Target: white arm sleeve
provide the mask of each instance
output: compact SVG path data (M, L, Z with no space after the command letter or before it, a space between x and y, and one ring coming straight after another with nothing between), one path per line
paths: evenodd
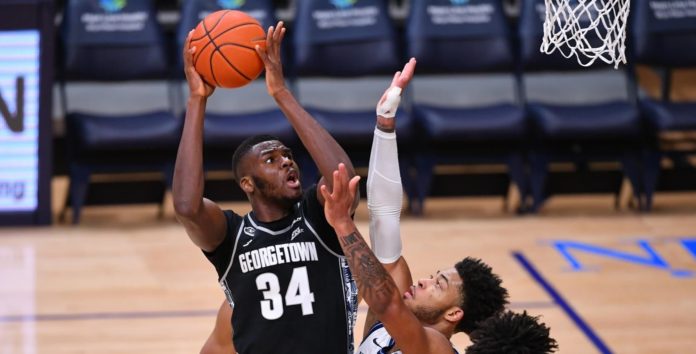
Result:
M369 164L367 184L367 203L370 217L369 230L372 250L380 262L386 264L396 262L402 254L402 244L400 234L400 217L403 194L399 166L396 137L396 133L388 133L375 129Z

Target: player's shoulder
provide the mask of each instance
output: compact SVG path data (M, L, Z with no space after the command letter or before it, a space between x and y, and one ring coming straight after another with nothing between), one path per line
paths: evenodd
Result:
M236 230L243 222L244 218L244 216L238 214L232 210L228 209L223 210L224 215L227 223L227 228L228 232Z
M236 221L240 221L245 217L243 216L238 214L233 210L229 209L225 209L224 208L223 213L228 220L232 221L232 220Z

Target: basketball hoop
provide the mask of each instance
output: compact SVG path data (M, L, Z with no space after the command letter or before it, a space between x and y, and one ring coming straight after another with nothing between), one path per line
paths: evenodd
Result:
M625 50L626 28L630 4L630 0L545 0L546 9L543 29L544 33L541 51L549 55L557 50L566 58L576 57L579 64L583 66L590 66L598 59L617 68L620 63L626 63Z

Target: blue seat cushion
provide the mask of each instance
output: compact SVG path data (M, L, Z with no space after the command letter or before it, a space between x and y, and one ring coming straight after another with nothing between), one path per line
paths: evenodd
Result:
M104 47L80 47L68 50L64 58L65 64L64 74L68 80L85 80L108 81L131 80L165 79L169 73L168 64L168 57L161 47L154 44L149 46L140 46L126 47L122 46Z
M315 118L341 145L354 146L370 146L372 142L374 129L376 124L376 116L374 110L366 111L361 111L339 112L313 108L307 109ZM413 120L411 116L402 110L396 112L397 126L396 131L398 135L400 144L409 141L413 135Z
M536 124L543 137L553 139L587 139L636 138L640 133L640 114L637 108L626 102L611 102L599 104L578 106L574 105L550 105L533 103L529 105L530 116Z
M682 130L696 130L696 103L692 102L686 103L674 103L670 102L666 103L658 102L649 99L641 101L641 108L652 125L661 131Z
M251 136L255 135L266 134L276 136L285 144L289 146L294 146L297 139L292 127L282 112L276 109L266 111L240 114L230 114L208 113L207 112L204 125L204 142L207 147L228 148L236 148L242 141Z
M299 76L323 76L348 77L391 74L400 67L401 61L393 40L385 40L361 41L343 43L319 44L312 45L301 43L294 47L294 59L293 68ZM365 59L365 55L369 56L369 60Z
M512 104L503 104L486 107L456 108L445 108L418 104L413 107L418 124L423 127L427 140L434 140L440 142L477 142L489 140L521 140L526 134L527 126L524 109Z
M68 135L79 148L85 152L97 150L130 150L153 149L174 149L179 139L182 126L180 120L176 119L174 115L167 111L159 111L150 113L122 116L112 116L78 113L67 114L68 130Z

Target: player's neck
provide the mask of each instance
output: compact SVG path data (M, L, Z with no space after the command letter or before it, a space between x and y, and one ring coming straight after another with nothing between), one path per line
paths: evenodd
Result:
M426 326L436 330L445 336L448 340L453 336L454 332L454 326L452 326L450 322L445 321L441 321L434 324L424 324L424 326Z
M258 221L267 223L279 220L285 217L291 213L292 207L288 207L287 205L281 205L277 203L270 203L266 201L258 201L252 200L251 203L254 216Z

